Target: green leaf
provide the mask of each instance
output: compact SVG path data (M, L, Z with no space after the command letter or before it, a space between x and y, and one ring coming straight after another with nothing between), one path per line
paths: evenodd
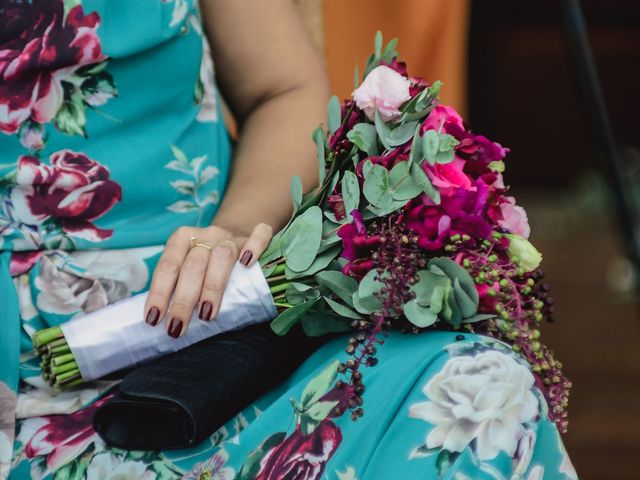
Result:
M455 154L454 150L449 150L442 152L438 152L435 158L435 163L442 164L446 164L450 163L454 160L455 156Z
M417 282L409 288L414 292L416 296L415 300L422 306L429 306L434 294L434 290L439 286L442 290L452 281L445 275L438 275L438 274L428 270L423 270L418 272L418 282Z
M339 364L339 360L335 360L326 367L315 377L307 384L302 393L300 405L302 410L305 410L317 401L327 393L334 383L337 375L337 368Z
M427 89L429 96L433 98L437 98L439 95L443 84L440 80L436 80L438 81L433 82L429 88Z
M318 289L312 287L302 283L292 282L287 288L286 292L286 296L287 302L293 305L301 304L308 301L314 300L320 297L320 293Z
M375 126L368 123L357 123L347 134L347 138L355 145L369 156L374 156L378 154L378 144L377 146L378 135Z
M189 163L188 159L185 153L178 147L174 145L171 145L170 147L175 158L179 163L186 167Z
M441 133L439 136L439 151L442 152L453 150L460 142L456 138L449 134Z
M381 31L377 31L375 35L374 42L374 57L376 60L381 58L382 47L383 41L383 37Z
M429 308L420 306L415 299L404 304L403 309L404 314L411 323L420 328L425 328L434 324L437 320L437 314L433 313Z
M333 95L328 104L328 129L331 134L335 133L339 128L341 124L341 111L340 102L337 96Z
M265 441L249 454L234 480L254 480L259 472L262 460L266 454L285 440L286 436L286 432L277 432L268 437Z
M418 122L415 121L411 122L403 123L394 129L390 131L389 135L388 142L391 147L399 146L404 144L408 142L413 136Z
M314 312L316 311L307 313L301 320L301 324L305 335L312 337L316 337L331 333L343 333L351 330L350 325L350 320L325 312Z
M383 50L381 58L385 61L389 63L399 55L396 49L398 42L398 38L394 38L390 40Z
M411 165L407 162L400 162L392 168L389 174L389 181L390 187L394 200L399 200L406 201L411 199L422 193L422 189L420 187L413 179L409 171Z
M409 163L421 164L424 158L423 154L422 143L422 138L420 135L420 124L416 128L412 142L409 157Z
M321 185L324 181L326 176L326 167L325 150L326 140L324 132L321 127L317 127L314 131L312 136L317 148L317 156L319 164L319 182Z
M324 271L317 273L315 277L320 285L325 287L344 301L349 305L353 307L352 298L354 292L358 290L358 282L354 279L345 275L341 272L337 271Z
M439 191L434 187L426 173L424 171L421 165L412 162L411 167L411 174L413 179L416 183L422 190L434 203L439 204L441 200Z
M70 100L65 100L55 116L54 121L57 128L62 132L71 135L78 135L86 137L86 119L85 108L81 98L77 98L80 96L73 95Z
M374 122L376 131L381 142L388 151L392 148L391 141L391 130L382 118L380 113L376 108Z
M261 256L259 260L261 266L263 267L281 257L282 257L282 244L281 246L282 231L275 234L264 253Z
M441 285L436 285L433 289L430 299L429 307L432 312L436 315L440 313L443 307L445 288Z
M320 208L316 206L312 206L299 216L295 218L291 224L285 231L282 236L282 250L286 260L286 264L291 271L301 272L309 268L315 259L319 249L322 238L322 212Z
M402 200L393 200L389 205L384 208L378 208L371 205L368 206L365 212L369 211L376 217L383 217L401 208L406 205L406 201Z
M370 312L378 311L382 306L382 301L376 296L384 286L384 283L377 278L379 275L375 269L368 272L360 282L358 288L358 297L359 305Z
M335 245L329 247L327 250L320 252L313 262L310 267L302 272L294 272L285 266L285 275L288 280L311 276L322 270L324 270L341 251L341 245Z
M358 88L360 84L360 77L358 65L356 63L354 70L354 90Z
M458 279L463 290L472 301L477 305L479 301L479 296L473 280L469 274L464 268L448 257L438 257L430 260L428 264L430 269L435 266L442 270L446 275L454 281L454 279Z
M477 314L463 319L462 323L473 323L480 322L494 318L496 318L496 315L490 314Z
M328 297L323 297L329 306L334 312L343 317L354 319L360 319L362 318L358 313L343 305L335 301Z
M388 170L382 166L374 164L370 169L365 177L363 192L366 199L374 206L380 208L386 208L392 203L393 199L389 186Z
M439 145L440 139L437 131L433 130L427 130L422 137L422 149L424 156L431 166L436 163L436 157L439 151Z
M461 454L458 452L452 452L443 449L438 456L436 460L436 466L438 474L438 478L443 479L447 474L447 473L457 458Z
M285 310L269 324L273 331L278 335L284 335L298 322L300 318L314 306L320 299L316 299L311 301L294 306Z
M318 401L309 407L309 409L304 413L312 419L319 422L327 418L333 409L340 401Z
M453 289L454 297L455 301L461 312L463 318L469 317L473 315L477 312L478 303L473 301L461 287L460 282L458 278L456 278L453 283Z
M294 176L291 181L290 188L290 192L293 205L293 209L294 213L299 209L302 203L303 192L303 188L301 180L299 176Z
M349 170L344 172L341 187L346 214L351 221L351 211L358 209L360 198L360 188L358 179L355 173Z

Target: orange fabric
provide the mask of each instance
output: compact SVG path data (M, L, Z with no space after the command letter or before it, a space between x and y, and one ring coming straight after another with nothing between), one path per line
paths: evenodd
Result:
M464 116L466 112L466 82L467 48L470 0L324 0L325 28L325 51L333 92L341 98L349 97L353 89L353 73L356 62L361 73L365 60L372 51L375 32L379 30L384 34L385 43L396 36L399 40L398 49L402 58L407 61L410 75L425 77L426 81L441 80L445 83L441 96L444 103L452 105Z

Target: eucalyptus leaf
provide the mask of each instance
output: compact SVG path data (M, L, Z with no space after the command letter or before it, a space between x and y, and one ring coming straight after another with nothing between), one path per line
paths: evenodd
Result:
M421 165L412 162L411 167L411 174L413 179L416 183L429 198L436 204L440 204L441 200L440 194L438 190L434 187L426 173L424 171Z
M474 315L477 313L478 303L473 301L461 286L458 278L456 278L453 283L453 290L455 301L461 312L463 318L469 317Z
M394 129L390 131L389 136L389 145L393 147L402 145L408 142L414 135L415 130L418 123L416 120L411 122L403 123L398 126Z
M328 297L324 297L324 299L332 310L336 313L342 317L354 319L361 319L362 317L358 313Z
M375 129L381 142L386 149L390 150L392 147L391 141L392 142L391 130L382 118L380 113L376 108L375 113L374 123L375 125Z
M285 335L300 319L308 311L320 300L318 299L294 306L285 310L269 324L273 331L278 335Z
M438 317L427 307L420 306L415 299L404 304L403 309L404 314L411 323L420 328L425 328L431 326L436 322Z
M337 271L323 271L316 274L315 278L320 285L325 287L340 298L350 306L354 306L352 301L353 293L358 290L358 282L354 279L345 275L341 272Z
M381 57L382 50L383 38L381 31L378 30L375 35L374 42L374 58L376 59L380 59Z
M457 263L448 257L438 257L430 260L427 266L431 269L433 266L437 267L453 280L458 279L463 290L472 301L477 305L479 302L479 296L473 280L467 271Z
M349 140L361 150L365 152L369 156L374 156L378 154L378 133L377 135L376 127L368 123L357 123L346 135Z
M439 151L440 141L439 135L437 131L433 130L427 130L422 137L422 150L425 158L429 163L430 165L434 165L436 162L436 157Z
M414 134L410 151L409 156L409 163L421 164L424 158L423 154L422 143L422 138L420 135L420 125L418 125Z
M365 177L363 192L365 197L373 206L384 209L388 207L392 203L393 199L389 183L389 173L387 169L381 165L373 164Z
M440 313L443 307L444 297L444 287L440 285L435 285L432 292L430 299L429 307L432 312L436 315Z
M371 205L368 206L366 212L370 212L376 217L382 217L388 215L393 212L401 208L406 205L406 201L400 200L393 200L384 208L378 208Z
M379 280L379 275L376 270L370 270L360 282L358 286L358 295L359 305L363 308L372 312L379 311L382 307L382 302L377 296L385 285L382 281Z
M330 414L333 409L340 401L319 401L310 406L305 413L307 415L312 419L319 422L325 419Z
M492 314L477 314L470 317L463 319L462 323L473 323L485 321L491 319L496 318L496 316Z
M287 287L286 294L286 299L289 304L296 305L304 303L308 301L314 300L320 297L320 293L318 290L307 285L295 282L293 282Z
M316 311L307 313L301 320L301 324L305 335L312 337L316 337L332 333L343 333L351 330L350 325L351 320L325 312L314 312Z
M316 206L312 206L299 216L295 218L291 224L285 231L282 236L282 249L286 262L287 267L292 271L301 272L310 267L314 260L318 252L322 238L322 212L320 208Z
M394 200L401 200L406 201L411 199L422 193L422 189L420 187L413 179L409 171L411 165L407 162L398 162L389 173L389 183Z
M438 274L428 270L422 270L418 272L418 281L410 287L411 291L415 293L416 297L415 299L421 306L428 306L432 300L434 290L438 287L445 290L446 286L452 281L445 275L438 275ZM443 291L442 295L444 295L444 291Z
M327 393L335 381L337 374L337 368L340 362L336 360L323 369L321 373L315 377L307 384L302 393L300 405L303 411L307 409Z
M303 188L301 180L299 176L294 176L291 181L290 188L290 192L293 205L293 209L294 213L299 209L302 203L303 193Z
M341 125L341 109L340 102L337 96L333 95L328 104L328 119L328 129L331 134L335 133L339 129Z
M341 245L335 245L322 252L319 252L310 267L302 272L295 272L286 267L285 268L285 275L288 280L291 280L304 277L311 276L322 270L324 270L331 262L341 252Z
M324 132L321 127L317 127L314 131L312 136L317 148L317 156L319 164L319 182L321 185L324 181L326 176L326 167L325 150L326 140Z
M355 173L347 169L344 173L341 187L345 211L349 219L351 220L351 212L358 209L360 198L360 188L358 179Z

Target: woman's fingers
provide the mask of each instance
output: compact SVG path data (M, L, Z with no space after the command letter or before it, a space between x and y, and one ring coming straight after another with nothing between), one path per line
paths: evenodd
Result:
M213 249L209 258L209 263L202 287L200 298L199 319L208 321L215 317L219 311L223 294L233 267L238 258L239 246L228 237L219 242Z
M259 223L253 230L249 238L245 244L240 257L240 263L246 267L253 265L267 248L273 236L273 231L272 227L263 223Z
M167 315L167 333L174 338L180 337L186 329L190 321L201 293L204 280L208 270L209 260L221 239L228 235L225 231L216 227L209 227L199 231L192 242L190 240L190 249L181 268Z
M189 239L195 230L187 227L183 227L178 229L171 235L157 264L154 271L148 296L146 301L144 313L146 322L153 326L157 325L164 316L166 312L184 261L190 249Z

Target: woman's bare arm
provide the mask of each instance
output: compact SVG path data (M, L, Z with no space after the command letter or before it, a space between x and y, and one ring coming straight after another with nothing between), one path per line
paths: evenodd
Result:
M317 180L315 149L311 136L312 130L323 121L328 97L328 83L322 62L307 33L298 8L292 0L205 0L201 2L207 34L211 43L219 87L239 125L239 139L233 163L231 180L214 224L238 233L247 233L259 222L267 223L276 229L281 227L290 214L289 184L293 175L300 175L305 189L310 189Z

